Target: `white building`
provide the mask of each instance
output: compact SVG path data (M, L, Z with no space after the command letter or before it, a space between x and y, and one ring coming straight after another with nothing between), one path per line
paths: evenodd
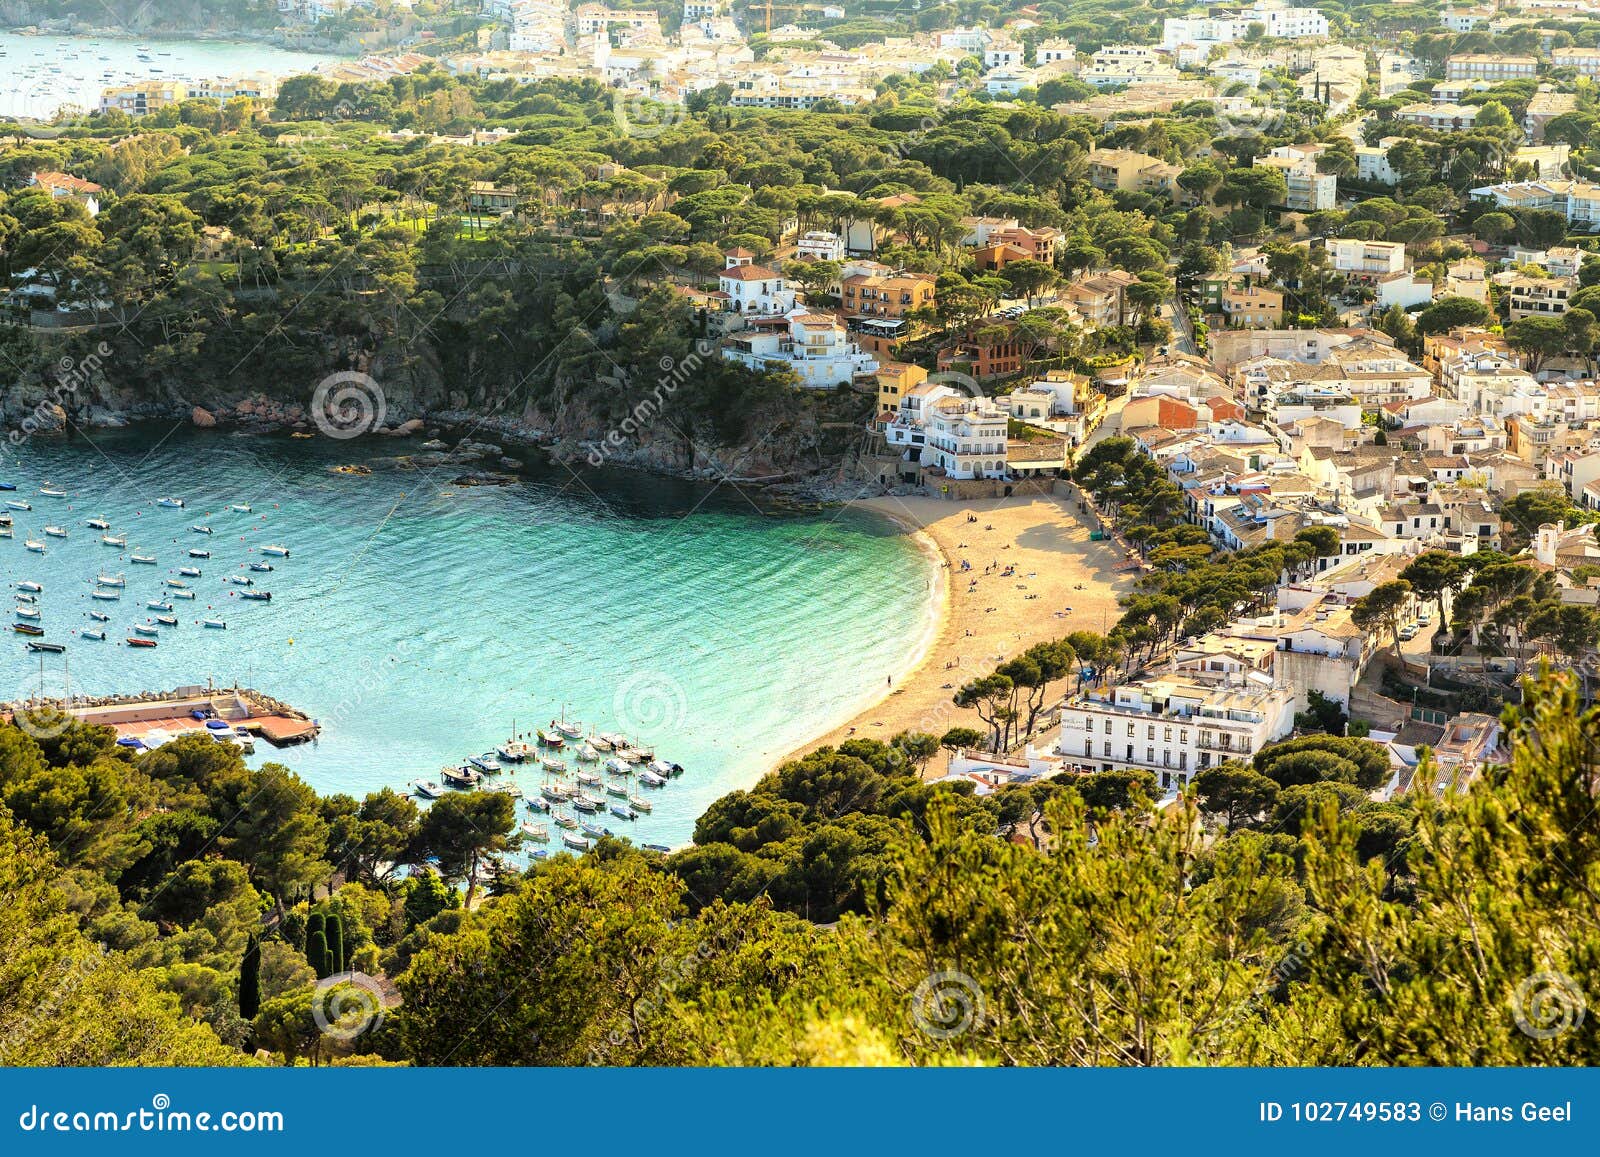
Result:
M1235 13L1222 15L1166 18L1163 25L1163 46L1172 52L1184 45L1206 46L1231 43L1244 39L1250 34L1252 25L1260 25L1266 37L1280 39L1299 39L1328 36L1328 19L1316 8L1297 8L1265 3L1258 3Z
M736 334L723 340L722 353L725 360L741 363L754 370L787 369L794 373L801 385L812 388L831 388L850 384L856 376L875 373L879 365L874 357L849 340L847 331L836 319L796 309L784 317L758 319Z
M1275 168L1283 173L1287 189L1285 205L1290 209L1309 212L1334 209L1337 202L1337 178L1335 174L1318 172L1317 158L1326 148L1325 144L1301 145L1291 144L1272 149L1268 154L1254 158L1255 167Z
M941 398L930 405L926 416L926 444L922 456L923 466L941 468L947 476L955 479L1002 478L1006 475L1009 412L990 398L953 396Z
M754 254L742 249L734 249L725 254L725 268L719 277L719 291L726 299L727 310L747 316L782 316L793 310L796 304L796 293L779 273L754 262Z
M797 256L802 259L834 261L842 261L845 254L844 240L837 234L826 231L808 231L796 243Z
M1324 242L1332 268L1336 271L1369 280L1404 271L1406 267L1406 252L1404 243L1341 238L1329 238Z
M1231 760L1248 760L1266 744L1289 734L1293 729L1294 691L1277 685L1272 674L1256 669L1239 671L1238 664L1216 659L1216 666L1235 666L1235 670L1185 670L1141 677L1115 687L1093 686L1062 702L1059 752L1069 761L1098 766L1099 770L1146 769L1158 774L1163 788L1184 783L1199 770Z

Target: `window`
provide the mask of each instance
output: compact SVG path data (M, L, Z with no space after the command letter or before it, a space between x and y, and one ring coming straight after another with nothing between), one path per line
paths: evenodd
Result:
M1153 724L1147 727L1147 739L1153 740L1155 737L1155 728Z
M1128 738L1133 738L1135 734L1135 724L1130 721L1127 725L1127 729L1126 733Z
M1148 764L1154 764L1155 760L1155 751L1153 747L1147 747L1146 762Z
M1167 742L1171 742L1173 735L1173 730L1170 726L1164 727L1163 739Z

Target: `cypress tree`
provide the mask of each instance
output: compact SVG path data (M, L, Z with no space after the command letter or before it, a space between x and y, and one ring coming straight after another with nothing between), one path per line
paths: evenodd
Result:
M260 1003L260 949L259 940L255 935L251 935L245 952L241 961L239 982L238 1003L241 1018L248 1021L253 1020L259 1011Z
M329 968L328 951L325 933L321 930L309 933L306 946L306 957L320 980L332 974Z
M342 919L337 913L327 915L325 923L325 935L328 951L328 975L340 974L345 970Z
M304 947L307 960L321 977L325 962L324 958L326 950L325 931L325 918L322 912L310 912L306 921ZM312 948L313 937L317 937L321 946L315 953Z

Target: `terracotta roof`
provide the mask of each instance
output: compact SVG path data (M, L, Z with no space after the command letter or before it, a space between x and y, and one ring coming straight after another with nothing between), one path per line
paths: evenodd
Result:
M719 277L740 281L763 280L778 279L781 275L766 267L752 264L725 269L720 273Z

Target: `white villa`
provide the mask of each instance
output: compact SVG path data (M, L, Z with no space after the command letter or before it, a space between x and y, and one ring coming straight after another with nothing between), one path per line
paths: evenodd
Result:
M783 315L751 318L745 329L724 340L721 349L725 360L739 362L755 370L790 369L803 386L822 389L851 384L856 376L875 373L878 368L876 359L850 340L844 326L832 317L810 313L802 308L793 308Z

